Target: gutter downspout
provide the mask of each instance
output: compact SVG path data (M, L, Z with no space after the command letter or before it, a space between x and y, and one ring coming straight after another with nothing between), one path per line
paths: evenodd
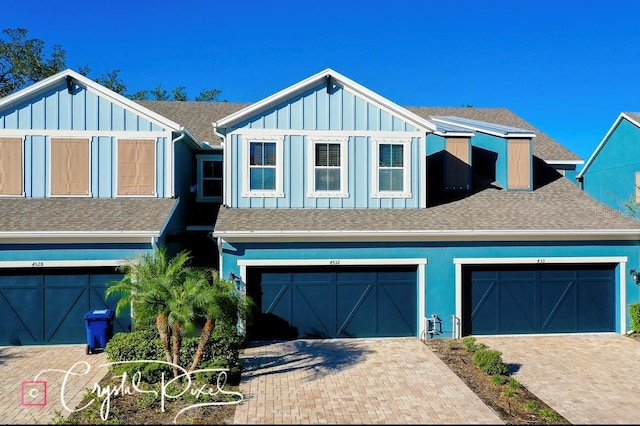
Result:
M176 141L177 142L183 139L186 135L184 127L180 128L180 136L176 137L177 138L172 139L172 145L170 150L169 167L169 172L168 174L171 180L171 197L175 196L175 180L174 171L175 167L173 153L175 150Z
M230 158L228 158L227 148L226 139L226 135L219 132L216 124L214 121L213 126L213 133L222 139L221 145L223 149L223 201L222 206L230 206L230 181L232 181L228 178L230 175Z

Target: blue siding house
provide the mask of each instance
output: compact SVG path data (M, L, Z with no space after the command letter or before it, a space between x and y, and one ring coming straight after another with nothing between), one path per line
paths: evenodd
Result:
M620 114L599 144L577 177L579 185L590 195L605 204L626 214L634 213L628 208L640 202L640 152L638 144L640 140L640 114L627 112Z
M106 283L119 276L117 267L123 260L165 245L173 251L190 250L198 264L219 269L221 274L232 279L257 302L255 320L247 325L248 338L432 336L458 337L469 335L595 332L626 332L629 328L627 305L639 300L636 284L627 271L640 267L639 251L640 223L575 186L576 170L582 159L506 108L402 107L332 69L325 69L256 103L131 101L69 69L0 100L0 312L0 345L84 342L84 314L91 309L112 307L115 301L103 300ZM116 331L129 329L127 318L117 318ZM591 159L585 168L597 169Z
M196 155L202 152L213 152L212 148L199 142L181 125L117 94L73 71L67 70L0 100L0 310L4 319L0 322L0 344L20 344L76 343L86 341L84 315L91 309L113 308L116 300L104 300L104 289L108 282L121 276L116 269L122 261L164 245L173 250L181 249L190 224L189 206L195 203ZM126 316L116 320L115 331L127 330L131 323Z
M627 332L629 321L626 304L638 301L636 286L627 271L638 266L639 221L623 216L586 194L574 182L576 168L583 160L507 109L402 107L328 68L262 100L214 120L215 133L222 135L224 150L224 194L212 235L218 240L221 273L238 281L257 303L258 319L247 327L250 338L305 337L459 336L497 334L602 332Z

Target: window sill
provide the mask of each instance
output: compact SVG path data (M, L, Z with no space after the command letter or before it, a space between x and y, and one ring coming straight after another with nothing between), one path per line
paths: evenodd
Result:
M313 192L307 194L308 199L309 198L348 198L349 194L348 193L338 192Z
M283 198L284 196L284 192L251 192L245 193L247 192L241 194L241 196L247 198Z

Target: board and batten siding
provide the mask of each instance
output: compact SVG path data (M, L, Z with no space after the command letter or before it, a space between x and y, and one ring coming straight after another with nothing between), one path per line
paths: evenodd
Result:
M327 94L326 84L321 84L288 101L275 106L229 129L228 134L229 148L226 153L231 175L227 187L230 193L230 206L243 208L419 208L424 191L421 180L424 158L424 135L414 126L395 116L391 112L363 99L335 84ZM282 139L282 182L283 196L278 197L250 196L243 195L244 163L248 155L243 139L259 138L265 140L271 137ZM314 166L308 163L310 158L308 138L316 140L339 138L346 138L347 158L347 168L346 197L309 197L309 168ZM372 165L376 138L388 141L409 141L410 157L410 197L373 197Z
M23 194L27 197L46 197L56 193L55 186L52 191L51 169L52 161L52 139L83 139L89 141L89 192L86 197L117 197L117 147L119 139L147 139L155 142L155 187L153 197L172 197L172 190L168 187L170 180L165 171L172 136L171 131L79 85L69 94L65 83L32 96L27 100L0 111L0 138L20 138L23 142Z

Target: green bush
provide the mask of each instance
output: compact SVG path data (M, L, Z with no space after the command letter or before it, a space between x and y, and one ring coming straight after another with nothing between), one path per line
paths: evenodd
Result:
M126 361L166 361L163 348L157 332L152 329L142 329L131 332L126 332L116 333L106 346L107 360L111 363L118 363ZM111 367L116 374L121 375L126 373L128 377L131 377L139 371L143 381L150 383L157 383L161 379L163 372L166 379L167 378L173 377L172 368L168 364L150 362L136 363L127 362L120 364L116 364Z
M126 361L146 360L151 361L166 361L165 354L157 331L149 327L131 332L116 333L106 345L107 361L112 363ZM240 367L240 349L243 342L243 336L234 331L226 330L228 334L212 336L205 349L201 363L197 368L202 369L211 362L216 362L216 368L226 368L230 369L228 376L230 380L239 381ZM147 362L145 363L125 363L112 366L113 371L119 375L125 373L130 377L139 371L144 381L148 383L155 383L159 382L164 372L166 378L173 377L171 365L160 363ZM199 343L199 337L185 337L182 342L180 362L181 366L186 369L190 365Z
M462 339L462 342L466 348L467 352L471 353L475 353L477 351L486 349L488 347L483 343L477 343L475 337L469 336L467 336Z
M502 374L508 374L508 366L502 361L501 352L493 349L481 349L475 351L472 356L472 361L476 366L489 375Z
M465 336L467 337L462 338L462 342L466 348L467 352L471 352L469 353L475 352L476 346L476 341L475 337L469 336Z
M636 333L640 332L640 303L634 303L629 305L629 313L631 320L631 330Z

